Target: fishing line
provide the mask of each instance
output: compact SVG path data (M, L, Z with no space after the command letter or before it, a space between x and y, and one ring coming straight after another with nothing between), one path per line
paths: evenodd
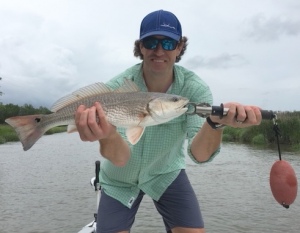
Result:
M278 115L274 114L273 123L273 131L274 129L276 139L278 152L279 156L279 160L281 161L282 160L281 157L281 151L280 146L279 137L281 137L280 130L278 126L277 120L277 116Z
M271 168L270 175L270 187L273 195L277 202L285 208L288 209L291 203L293 203L296 198L297 194L298 184L295 172L292 166L286 161L282 159L280 144L279 138L281 137L280 130L277 121L277 116L278 115L274 114L273 119L273 129L275 133L276 140L279 158L279 160L274 162Z

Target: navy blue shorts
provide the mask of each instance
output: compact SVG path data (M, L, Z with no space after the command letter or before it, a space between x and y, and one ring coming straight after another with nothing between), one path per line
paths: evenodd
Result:
M204 228L204 225L198 201L194 191L189 181L185 170L181 170L178 176L168 188L158 201L153 201L158 211L162 216L167 232L171 232L170 230L175 227L198 228ZM135 216L137 212L144 195L145 194L141 191L138 197L133 204L131 209L125 206L121 203L113 198L107 195L102 191L98 212L97 227L97 233L115 233L121 231L130 231L135 219Z

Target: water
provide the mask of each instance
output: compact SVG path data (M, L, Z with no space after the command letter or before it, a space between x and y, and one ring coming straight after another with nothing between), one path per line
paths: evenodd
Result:
M42 137L33 148L26 152L23 151L20 143L8 143L0 146L0 233L18 232L35 233L70 233L77 232L85 225L93 220L93 214L96 208L96 198L89 182L94 175L94 162L100 159L98 152L98 144L81 142L77 134L67 134L63 133ZM281 232L298 233L300 228L300 208L299 197L288 210L280 206L272 196L269 185L269 174L271 166L278 157L275 151L254 149L245 145L229 144L224 144L221 152L213 162L201 165L194 164L191 160L187 158L187 172L200 202L207 232L222 233L232 232L245 233L277 233ZM161 218L149 197L145 196L138 212L132 232L155 232L159 233L165 232ZM283 153L283 159L288 160L294 168L300 178L300 157L291 153Z

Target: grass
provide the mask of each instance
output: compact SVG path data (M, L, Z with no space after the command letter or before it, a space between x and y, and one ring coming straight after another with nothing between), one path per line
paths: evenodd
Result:
M67 126L57 126L59 127L55 127L49 130L44 134L49 135L57 133L66 132L67 128Z
M0 144L3 144L7 142L14 142L19 141L18 135L17 134L13 128L9 125L5 124L0 124ZM57 133L65 132L67 128L67 126L58 126L60 127L55 127L49 130L44 134L49 135Z
M19 141L19 139L16 132L15 132L11 126L3 124L4 125L0 125L0 144L2 144L8 142Z
M254 145L259 146L269 146L276 145L277 143L276 135L274 129L275 128L273 121L267 120L263 120L259 126L255 126L244 128L237 128L225 127L223 135L223 142L234 142L245 143ZM279 143L283 146L287 148L291 151L300 151L300 116L298 112L289 115L285 114L280 115L280 119L278 119L277 126L279 130Z

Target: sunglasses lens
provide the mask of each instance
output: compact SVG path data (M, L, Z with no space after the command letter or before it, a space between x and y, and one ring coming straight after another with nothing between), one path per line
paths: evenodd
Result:
M163 39L161 42L162 46L164 50L171 51L175 49L177 45L177 41L173 39Z
M154 50L157 46L159 41L157 39L153 38L145 38L147 39L143 40L143 46L147 49Z
M171 51L175 49L177 45L178 42L176 40L167 38L168 39L159 39L151 37L147 38L142 41L143 45L146 49L153 50L157 48L158 43L161 43L163 49L169 51Z

